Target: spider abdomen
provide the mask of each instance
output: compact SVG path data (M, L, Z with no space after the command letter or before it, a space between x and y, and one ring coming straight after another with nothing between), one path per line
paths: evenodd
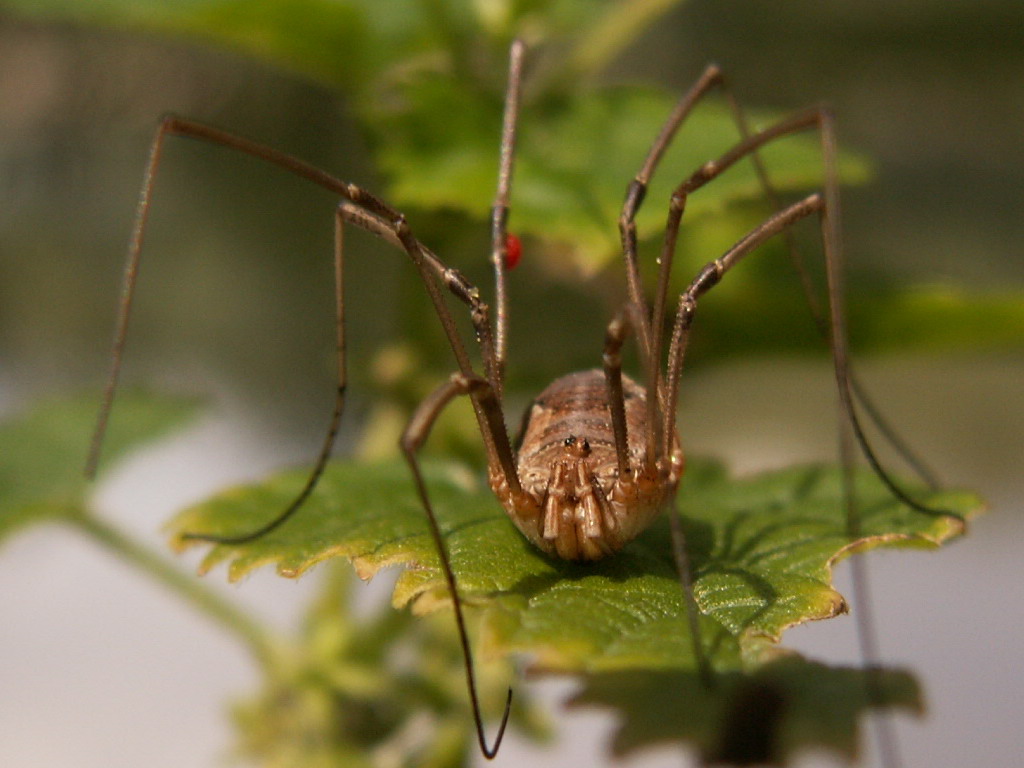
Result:
M675 450L669 463L668 477L653 467L647 472L644 451L647 423L645 390L623 375L623 389L628 441L628 472L623 476L619 469L605 376L599 369L570 374L554 381L532 402L525 419L518 452L517 469L524 494L517 497L510 493L502 478L492 474L491 484L506 510L524 535L543 551L570 560L598 560L617 551L648 525L675 489L682 467L682 452Z

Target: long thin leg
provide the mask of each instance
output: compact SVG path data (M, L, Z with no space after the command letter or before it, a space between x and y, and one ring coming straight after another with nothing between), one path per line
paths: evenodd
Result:
M122 281L121 300L112 348L110 369L95 427L91 439L85 467L86 478L93 479L97 472L100 454L121 370L129 320L137 281L142 241L149 210L156 174L163 148L164 139L167 133L162 122L151 146L129 245L129 250Z
M754 152L761 146L774 138L801 130L818 122L819 115L816 110L797 114L744 139L716 160L707 162L677 187L671 196L668 216L661 256L661 270L655 302L655 311L658 317L663 316L666 299L669 272L674 256L681 221L689 195L727 169L743 156ZM678 374L672 374L673 367L681 371L681 360L674 366L672 352L678 348L674 341L670 346L667 380L670 393L666 398L663 414L666 424L674 422L675 400L678 389ZM657 322L654 326L652 356L661 361L661 324ZM670 433L662 432L667 441ZM662 450L669 451L667 443ZM685 339L680 347L685 348Z
M714 677L702 643L699 620L700 611L693 590L693 582L690 570L689 553L681 518L673 496L669 511L674 558L681 589L683 593L688 627L690 631L696 667L702 682L707 688L714 684Z
M664 312L663 285L667 285L672 263L662 258L654 311L649 316L639 271L635 217L644 200L649 182L677 132L696 104L714 87L722 84L722 73L716 65L709 65L699 79L679 101L654 141L640 170L628 187L619 220L619 227L625 261L630 301L640 309L643 319L636 329L642 353L654 363L654 375L647 379L647 420L649 424L646 455L649 461L657 461L670 450L656 437L661 422L657 417L658 405L664 406L660 385L662 319ZM661 432L666 444L671 442L671 435Z
M629 476L630 469L628 455L628 438L622 377L622 366L621 349L633 326L628 312L622 309L613 318L607 327L603 354L602 358L606 382L607 398L613 431L619 477L624 478Z
M508 312L505 274L507 258L507 223L517 134L516 129L520 101L524 47L522 41L516 40L511 45L508 81L501 138L500 160L497 189L492 211L491 230L492 235L491 256L495 279L496 325L493 370L487 374L500 400L502 396L506 355Z
M847 373L854 397L862 406L882 436L911 469L933 490L939 486L938 478L922 459L900 436L875 404L855 373L852 367L848 365ZM831 343L830 327L822 311L802 255L797 245L792 229L787 229L782 234L790 260L799 277L800 285L809 311L820 336L827 343ZM773 210L777 211L782 209L779 195L771 181L759 152L755 151L750 154L750 158L763 191ZM742 139L747 139L751 134L745 113L724 77L720 77L719 82ZM836 180L828 183L838 183L838 171L834 169Z
M723 276L745 256L766 240L780 233L811 213L823 211L825 199L821 193L814 193L778 212L746 235L721 257L704 266L680 297L670 344L668 370L666 375L668 408L665 415L666 425L673 423L678 395L678 387L690 331L699 298L720 281Z
M838 242L829 203L838 205L837 199L828 197L829 184L824 195L816 193L778 212L742 239L719 259L706 265L681 296L674 326L667 377L669 384L668 403L675 404L685 350L698 298L719 282L723 275L765 240L791 228L797 221L815 212L819 214L829 276L832 344L837 384L841 392L839 404L840 456L843 469L842 482L845 507L847 511L847 535L854 539L861 536L860 517L853 482L853 457L850 436L855 418L846 378L845 334L841 293L842 285L836 265ZM867 573L861 560L854 557L854 592L859 615L858 636L862 656L868 666L865 681L870 701L882 701L878 680L872 671L880 657L868 595ZM876 718L877 735L884 766L895 768L901 763L897 741L889 723ZM673 537L681 532L681 522L673 517ZM677 540L675 550L677 558L684 553L682 540ZM831 137L831 130L828 126L823 133ZM826 148L826 156L834 151Z
M628 187L619 221L630 299L646 309L637 258L635 217L645 198L648 184L679 129L698 101L717 87L722 91L742 140L747 140L752 133L744 112L720 68L713 64L708 66L688 92L680 99L653 143L640 171ZM872 400L851 367L847 373L854 397L862 406L883 437L912 470L933 489L939 485L934 473L898 434ZM786 230L783 234L792 265L798 274L808 308L823 340L830 342L829 328L814 292L810 277L791 231ZM781 210L778 194L770 180L760 154L755 150L748 153L760 184L774 211ZM671 269L671 256L663 255L660 264L656 295L660 297L659 306L664 307ZM662 315L655 310L650 327L645 323L638 326L638 336L642 348L649 351L652 345L651 334L660 337L661 326L652 321ZM653 345L660 348L657 340Z
M642 348L649 354L652 348L651 335L652 329L660 326L659 314L649 316L639 270L637 250L637 235L635 217L645 198L648 185L662 157L682 124L700 99L722 81L721 70L715 65L709 65L697 81L679 101L654 141L640 170L628 187L619 220L619 227L625 261L630 301L640 307L645 321L636 331Z
M843 472L843 488L847 514L847 534L852 540L862 536L861 520L853 475L854 461L851 432L857 437L861 447L878 474L898 498L906 499L906 495L893 484L876 460L860 427L850 387L850 375L846 344L845 293L839 225L840 215L836 140L831 113L822 114L821 141L827 184L825 188L826 205L822 213L822 227L825 252L826 278L830 296L829 309L830 344L839 396L839 443ZM857 625L857 635L860 652L867 665L865 685L869 700L877 702L883 698L878 672L880 653L870 595L870 585L866 566L862 558L852 558L851 569L855 604L860 615ZM902 763L898 740L890 722L884 718L875 718L873 722L882 763L889 768L898 768ZM911 507L920 508L918 504L912 502Z
M480 401L480 388L473 388L469 392L480 427L488 448L490 466L496 464L501 467L512 493L518 494L522 491L509 438L497 395L490 386L487 391L494 397L498 407L488 408ZM454 324L441 295L438 287L432 279L424 259L423 248L412 235L404 218L400 217L396 229L396 233L421 273L425 285L439 315L446 318L446 323L451 324L454 332ZM461 375L469 379L475 379L477 375L470 370L460 370ZM489 322L486 317L486 305L481 304L485 314L480 318L490 331ZM477 288L469 286L474 299L478 299ZM454 273L460 280L464 281L461 275L450 269L445 273ZM492 348L484 347L485 358L494 359L486 353Z
M479 393L490 409L498 408L498 402L488 381L475 376L470 378L457 373L419 404L401 438L401 447L412 472L419 496L427 517L432 537L441 562L454 610L457 627L462 647L467 681L480 749L487 759L491 759L497 754L508 722L513 690L509 689L500 726L492 746L488 746L485 736L476 683L473 660L457 585L446 544L430 500L417 457L418 452L426 440L436 419L451 400L460 395Z
M663 267L672 258L687 197L732 166L739 160L755 152L769 142L781 137L811 128L817 128L821 136L826 158L826 176L825 195L838 210L838 179L835 157L834 140L830 135L831 123L826 111L819 107L797 113L743 139L717 159L707 162L680 184L672 195L662 254ZM860 449L875 472L894 496L914 509L925 514L960 516L948 511L931 508L913 499L897 484L881 464L859 422L850 392L849 373L845 353L845 334L838 337L844 349L841 356L844 362L839 389L849 395L850 408L848 416ZM823 235L826 246L826 263L840 258L837 209ZM663 303L662 294L668 287L661 284L655 306L656 312ZM833 332L830 347L838 342ZM654 355L660 358L660 350L655 346Z
M707 67L693 87L680 100L656 138L640 171L628 188L619 222L631 299L645 307L637 260L635 216L644 199L649 181L681 125L696 103L716 86L722 90L742 140L747 140L751 134L746 116L719 67L713 64ZM918 476L933 488L939 486L935 475L897 433L873 402L851 368L848 374L853 393L881 434ZM808 307L822 338L828 342L830 333L802 258L791 232L787 230L784 235L791 262L798 274ZM773 209L777 211L781 209L779 198L758 152L754 150L749 155L761 185ZM671 260L662 257L657 292L660 297L667 292ZM646 324L638 332L642 347L650 349ZM659 326L653 325L654 331L658 332ZM659 318L656 311L652 317Z
M187 540L194 540L225 544L240 544L258 539L283 524L301 507L312 492L323 473L330 457L342 419L347 381L344 297L344 206L338 205L335 214L334 261L335 324L336 340L337 389L333 412L325 439L312 471L301 491L291 503L276 516L257 529L238 535L215 535L185 532L180 538Z
M119 376L140 261L143 238L157 172L166 136L176 135L221 145L265 161L327 189L342 198L340 209L347 220L403 248L419 270L460 369L467 377L475 374L450 312L437 286L442 285L469 308L470 316L486 367L493 370L494 349L488 306L480 299L479 291L456 270L450 268L413 236L404 217L389 205L360 187L343 181L286 153L201 123L169 115L159 126L152 145L126 261L121 301L111 360L111 368L86 463L86 474L91 477L95 474ZM519 489L505 423L486 416L473 394L474 407L490 458L498 462L507 476L510 488ZM336 429L333 418L328 433Z
M619 222L631 301L643 309L646 318L646 306L638 267L635 216L644 200L648 184L663 156L683 123L699 100L716 87L724 88L732 106L735 120L744 140L748 138L743 116L727 88L720 67L710 64L692 87L679 101L652 145L640 171L628 187ZM664 312L679 220L672 221L677 197L679 205L678 218L681 218L686 194L677 189L673 197L673 205L666 230L666 239L659 262L659 272L654 306L649 323L645 322L637 330L641 347L656 363L655 371L660 371ZM661 425L656 416L660 395L660 385L657 375L648 384L648 422L653 425ZM667 453L672 433L662 430L661 435L665 443L655 442L655 450ZM746 152L753 155L760 170L756 147Z
M627 472L638 469L648 477L653 476L665 455L659 454L661 421L651 415L652 411L658 407L658 403L647 402L647 417L649 426L644 435L645 443L642 467L630 468L628 457L629 448L625 414L624 391L622 385L622 367L621 350L627 337L646 322L642 308L628 301L616 314L607 326L602 357L606 383L607 397L615 441L617 466L620 476L626 477ZM658 373L656 363L641 348L640 352L649 393L653 389Z
M844 504L847 510L847 533L852 539L861 536L860 516L853 486L851 432L856 435L863 451L872 460L873 454L860 429L851 391L845 340L845 318L840 264L841 254L838 228L839 204L835 143L830 114L821 110L818 116L826 175L825 189L778 212L748 234L719 259L706 265L680 297L670 349L667 377L669 391L667 398L673 414L686 346L698 298L719 282L724 274L765 240L791 228L795 222L814 212L819 214L830 298L829 346L832 350L837 387L840 395L840 443L843 474ZM854 589L862 620L857 626L862 655L870 667L874 667L879 655L872 617L867 604L867 573L859 562L854 570ZM885 766L897 766L900 761L897 742L887 723L878 723L878 736ZM695 178L704 177L701 184L721 171L709 163L679 188L685 191ZM879 700L878 681L869 675L867 682L871 699ZM906 498L902 492L890 485L893 494L922 511L932 512ZM878 476L889 484L888 476L877 466ZM665 239L674 245L674 233L670 232ZM735 153L728 153L726 159L735 160ZM753 145L753 138L740 144ZM678 201L673 197L673 212Z

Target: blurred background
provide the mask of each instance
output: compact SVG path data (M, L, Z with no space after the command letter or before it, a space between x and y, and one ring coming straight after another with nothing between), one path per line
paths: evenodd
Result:
M837 114L841 142L875 161L875 179L845 192L843 228L850 269L896 282L958 285L976 293L1019 297L1024 281L1024 14L1016 0L867 2L692 0L668 14L622 55L605 76L614 82L658 82L680 93L712 59L723 65L743 103L784 112L825 100ZM123 255L157 117L169 111L229 127L375 190L386 188L345 100L325 85L249 58L179 38L20 15L18 3L0 5L0 414L15 413L42 395L100 387L105 372ZM177 508L220 487L314 455L331 403L331 197L294 179L220 149L171 140L156 193L125 377L130 382L209 396L211 415L185 434L117 468L99 490L99 501L114 520L159 546L159 524ZM908 765L1011 764L1024 748L1017 710L1022 672L1015 641L1024 600L1020 566L1024 357L1021 344L986 345L983 328L976 345L862 355L861 374L901 430L950 484L978 489L992 505L967 538L943 552L891 552L870 554L875 610L886 662L910 665L921 675L931 708L926 719L898 721ZM65 531L38 528L7 543L0 557L0 726L0 765L212 765L231 742L222 704L253 685L254 672L227 639L169 596ZM684 380L681 426L689 452L725 457L740 472L833 456L833 387L824 355L715 355L696 355ZM611 269L588 281L527 266L513 279L510 373L520 403L561 372L597 364L619 274ZM355 237L348 265L350 345L355 379L344 443L352 446L366 422L379 418L381 349L438 378L451 366L446 359L423 361L412 331L428 309L410 268L391 250ZM419 236L446 238L452 261L486 286L487 225L454 215L430 218ZM610 724L595 716L557 714L569 727L553 755L511 744L498 760L602 759ZM262 573L229 593L273 621L287 626L312 588ZM790 631L787 643L827 660L858 661L850 618ZM636 758L634 764L676 764L678 753L668 750Z

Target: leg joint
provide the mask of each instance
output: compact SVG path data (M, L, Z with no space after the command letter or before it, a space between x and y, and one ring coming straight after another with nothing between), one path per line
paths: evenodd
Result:
M720 281L723 274L723 268L720 262L716 261L707 264L703 267L688 289L687 294L691 297L691 301L702 295L712 288Z
M411 238L411 229L404 214L399 214L395 219L393 223L395 232L404 245L409 245ZM353 185L349 185L350 191L353 189L359 190ZM359 202L356 198L352 197L353 202Z
M702 78L709 84L713 83L724 84L725 79L723 71L720 65L716 62L712 62L707 65Z
M679 330L684 332L691 326L696 310L696 301L691 289L681 295L677 312Z
M620 227L625 222L631 223L637 211L642 204L645 198L647 190L647 184L639 179L634 179L628 186L623 206L622 215L620 219Z
M629 328L629 321L621 314L613 318L606 328L605 345L607 349L616 349L621 348Z
M480 300L479 290L466 279L457 269L451 268L446 268L443 274L443 279L446 286L455 296L475 309L483 306Z
M180 118L175 113L166 113L161 117L159 127L161 132L173 133L177 133L182 123Z

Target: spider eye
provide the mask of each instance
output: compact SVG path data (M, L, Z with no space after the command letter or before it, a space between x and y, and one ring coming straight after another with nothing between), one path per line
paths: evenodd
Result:
M575 444L576 442L576 437L574 436L568 436L564 441L564 445L567 446L571 446Z

